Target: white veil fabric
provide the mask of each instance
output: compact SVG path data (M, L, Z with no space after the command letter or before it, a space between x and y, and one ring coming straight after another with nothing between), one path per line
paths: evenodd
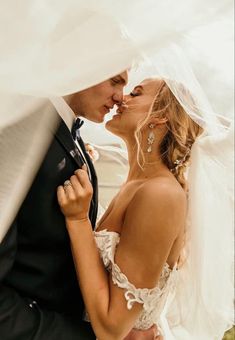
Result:
M231 75L233 66L227 52L231 55L232 33L231 14L234 4L229 0L181 0L176 3L172 0L105 1L82 0L27 0L6 2L1 0L0 25L2 34L0 40L0 201L0 243L7 231L32 181L51 138L46 132L45 126L57 127L48 98L76 92L96 84L126 69L134 69L130 73L130 86L150 76L163 77L172 91L186 111L205 131L192 148L192 162L189 173L189 236L187 261L180 271L179 284L171 306L162 316L161 327L166 339L189 340L221 339L225 330L233 324L233 214L232 203L233 181L233 162L232 97L233 83ZM183 89L187 88L192 95L195 105L191 105ZM96 139L90 142L98 144L98 134L93 133ZM216 34L216 45L211 42ZM101 131L99 126L95 131Z
M154 60L159 75L164 78L172 91L191 118L205 130L194 144L191 151L191 164L188 175L189 194L187 260L179 272L179 280L175 297L173 301L174 309L171 305L170 311L171 315L168 319L170 326L167 331L166 323L167 317L163 322L166 339L222 339L225 329L229 329L234 321L233 316L234 306L233 302L234 292L233 270L234 248L233 191L233 152L234 148L233 141L234 136L233 122L225 118L221 118L223 112L215 112L210 105L187 61L177 47L174 46L158 54ZM188 99L188 91L193 98L193 102Z
M189 62L179 45L171 44L167 47L150 54L145 53L145 61L140 67L140 71L134 70L130 77L135 84L144 78L153 77L163 78L180 103L193 120L203 128L203 133L192 146L190 168L188 174L188 220L186 250L187 257L185 263L179 271L179 280L175 296L170 298L169 304L166 308L161 318L161 329L165 339L170 340L222 339L224 332L234 324L234 279L233 275L234 265L233 261L234 257L233 180L233 161L234 139L233 120L229 112L218 112L213 109L193 72Z

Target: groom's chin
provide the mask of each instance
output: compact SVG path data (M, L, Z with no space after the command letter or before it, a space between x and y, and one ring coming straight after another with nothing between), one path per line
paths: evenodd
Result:
M100 124L104 122L105 117L106 116L101 114L97 115L97 113L95 116L89 117L84 117L91 121L95 123L96 123Z

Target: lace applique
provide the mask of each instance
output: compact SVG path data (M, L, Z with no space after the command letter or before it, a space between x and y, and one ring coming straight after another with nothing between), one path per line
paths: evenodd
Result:
M95 238L96 242L98 248L102 259L106 268L110 267L110 262L113 257L115 253L116 247L120 240L120 237L118 233L109 231L109 232L105 229L98 232L94 231Z
M117 285L117 286L126 290L125 294L124 294L127 301L127 308L130 310L135 302L142 304L144 309L147 310L153 306L156 306L156 301L163 295L166 285L160 286L159 284L155 287L151 289L147 288L137 288L132 284L128 280L125 274L123 274L117 264L113 262L110 271L112 275L112 279L113 283ZM168 265L166 265L161 275L160 281L165 283L170 275L171 271Z
M145 288L136 288L133 284L129 282L125 274L121 272L119 266L114 262L114 258L117 245L120 240L120 236L117 232L109 231L106 229L98 232L94 232L97 246L105 266L112 276L113 283L119 287L125 290L124 296L127 302L127 309L131 310L135 302L143 305L143 310L135 324L135 329L147 329L155 323L157 324L158 319L164 307L169 291L173 290L177 280L176 276L177 272L176 265L172 270L167 263L165 263L158 282L157 286L151 289Z

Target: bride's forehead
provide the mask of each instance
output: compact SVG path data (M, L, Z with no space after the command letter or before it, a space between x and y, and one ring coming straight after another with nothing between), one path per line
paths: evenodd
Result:
M155 90L160 84L160 79L154 78L148 78L144 80L139 84L139 85L143 87L144 89L148 89L151 90L151 89Z

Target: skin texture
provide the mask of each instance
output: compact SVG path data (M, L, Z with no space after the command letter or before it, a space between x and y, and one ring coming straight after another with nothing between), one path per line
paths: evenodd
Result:
M127 145L130 167L127 180L111 203L98 226L98 230L106 229L118 232L120 236L120 240L115 257L115 261L129 280L138 288L152 288L156 286L165 262L172 268L177 264L184 239L184 231L186 212L186 197L185 193L175 178L169 170L162 162L160 156L159 145L166 131L165 125L167 118L149 117L146 123L142 128L143 137L141 146L143 150L147 150L147 138L149 131L149 123L154 124L155 141L152 147L154 151L150 154L146 153L146 164L142 170L137 161L137 152L134 134L141 121L146 118L159 85L158 80L146 80L129 95L124 98L127 106L123 105L119 110L119 113L106 125L109 130L123 138ZM105 269L96 246L88 215L89 208L92 195L92 188L85 168L76 171L70 180L72 185L58 188L58 200L62 211L65 216L67 228L70 237L73 256L79 282L89 316L98 340L136 339L130 336L135 336L134 332L130 333L138 316L142 310L142 305L135 303L131 310L127 309L124 291L113 284L110 276ZM147 334L141 339L148 339ZM149 339L154 338L152 333Z
M126 71L125 71L103 82L84 90L65 97L64 98L72 109L76 115L81 116L89 120L94 122L99 123L103 122L105 115L116 105L120 105L123 99L123 87L127 84L128 76Z

